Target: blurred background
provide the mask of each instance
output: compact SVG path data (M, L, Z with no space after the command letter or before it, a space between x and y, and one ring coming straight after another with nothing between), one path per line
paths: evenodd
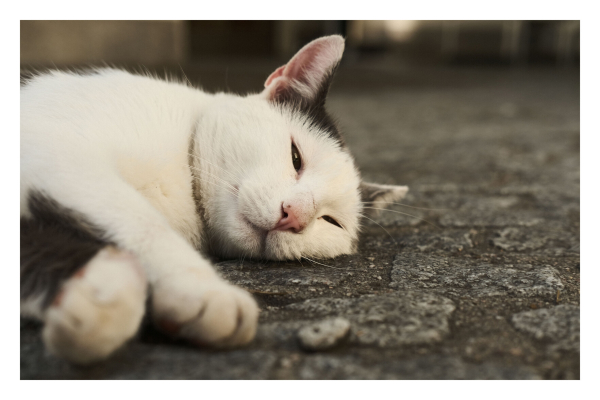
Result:
M105 62L117 63L172 64L200 61L209 58L240 57L287 58L306 42L321 36L337 33L347 37L347 46L354 57L381 55L399 57L402 61L430 64L455 63L486 63L510 65L541 63L559 65L579 64L579 21L397 21L21 21L21 63L26 64L47 64L51 62L57 65Z
M514 68L537 66L560 68L579 66L580 21L384 21L253 21L21 21L21 68L25 68L101 65L105 63L134 68L142 65L148 68L175 70L185 67L195 77L198 67L208 73L215 67L225 66L232 69L231 82L213 77L203 80L202 85L208 89L225 89L225 84L232 90L258 89L252 79L247 85L238 81L239 66L248 71L269 71L272 66L282 64L301 47L311 40L321 36L337 33L347 37L344 65L370 64L393 68L461 66L480 66Z

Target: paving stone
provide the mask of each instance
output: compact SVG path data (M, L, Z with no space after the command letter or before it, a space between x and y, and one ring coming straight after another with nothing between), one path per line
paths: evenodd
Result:
M473 243L470 237L469 231L461 230L457 231L449 231L441 233L430 233L432 232L413 234L402 237L398 241L400 244L412 250L418 250L422 252L429 252L439 250L451 252L462 251L469 249L473 247Z
M523 231L513 227L510 227L498 232L498 237L492 240L494 245L505 250L513 251L534 250L543 247L547 241L547 237L538 237L527 240L524 237Z
M271 263L267 264L263 262L234 260L218 263L216 268L220 275L229 281L237 285L250 288L256 290L276 290L283 287L304 286L321 284L330 286L339 284L341 280L347 277L347 270L343 269L336 270L323 267L315 267L308 261L303 261L304 265L297 263Z
M549 229L528 229L513 227L509 227L496 232L491 241L493 245L506 251L517 252L522 252L527 251L531 254L539 254L555 256L579 254L579 239L578 234L560 229L555 230Z
M522 380L541 379L540 375L532 368L523 366L517 367L492 363L474 364L469 364L456 357L435 355L418 357L406 360L375 363L370 363L355 357L339 357L327 355L315 355L306 358L300 368L299 375L301 379L426 379L432 380L449 379L465 379L469 380L480 379L493 379L500 380L517 379Z
M433 294L416 292L406 292L397 294L379 295L366 295L355 298L340 299L336 298L324 298L310 299L300 303L290 304L282 309L286 310L301 311L303 315L307 315L313 318L318 318L330 316L341 316L348 319L352 324L350 342L365 345L373 345L381 347L414 344L433 343L441 341L450 331L448 320L455 308L454 303L447 298Z
M442 293L472 297L509 296L516 297L555 296L557 291L564 288L556 270L550 266L544 266L534 267L530 265L463 265L445 257L411 253L401 253L395 257L392 270L390 287L404 290L427 289Z
M514 314L511 319L512 323L517 329L527 333L538 340L552 342L547 351L554 352L561 350L580 352L580 308L572 305L559 305L552 308L527 311Z
M535 213L520 211L512 211L509 213L490 212L486 210L471 210L467 211L458 211L452 214L447 214L440 218L440 225L448 227L494 227L517 226L535 226L540 224L545 220L541 217L535 215Z

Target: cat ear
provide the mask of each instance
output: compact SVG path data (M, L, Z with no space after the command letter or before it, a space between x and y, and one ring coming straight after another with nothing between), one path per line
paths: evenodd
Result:
M268 78L265 83L265 88L262 93L265 98L275 102L298 101L311 102L316 101L324 103L332 77L341 59L344 49L344 39L338 34L317 39L304 46L287 64L276 69Z
M387 185L377 184L373 183L361 182L360 187L362 201L364 202L366 207L384 208L391 203L398 201L405 197L409 189L407 186Z

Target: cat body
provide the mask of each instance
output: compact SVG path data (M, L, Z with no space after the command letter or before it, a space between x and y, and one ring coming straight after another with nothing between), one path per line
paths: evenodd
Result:
M49 351L79 364L103 359L135 334L145 310L146 295L151 294L151 314L157 326L164 331L195 343L223 347L248 343L255 335L258 309L250 294L221 280L203 254L280 260L306 257L325 258L355 252L363 197L376 204L402 198L407 187L361 185L360 174L331 117L325 112L325 98L345 44L340 36L332 36L315 40L269 77L262 92L244 97L225 93L209 94L179 82L170 82L113 69L101 69L82 74L53 71L32 78L21 90L21 313L44 320L43 338Z

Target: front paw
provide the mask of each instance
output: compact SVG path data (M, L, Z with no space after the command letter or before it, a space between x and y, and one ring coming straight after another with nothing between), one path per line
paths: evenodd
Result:
M228 283L217 277L204 275L199 271L191 270L186 273L180 273L164 277L153 286L153 318L159 329L171 335L183 338L200 345L208 345L216 347L228 347L242 345L251 341L255 337L258 315L258 308L254 300L249 293Z

